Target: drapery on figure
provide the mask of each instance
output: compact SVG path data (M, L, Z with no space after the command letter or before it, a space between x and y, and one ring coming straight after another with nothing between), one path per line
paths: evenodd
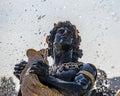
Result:
M59 22L56 24L54 24L54 28L50 31L50 33L47 37L46 41L48 44L48 49L47 47L48 52L48 56L50 56L54 59L52 60L54 61L52 66L50 66L46 64L42 60L38 60L32 63L29 72L29 74L36 74L40 83L47 87L49 89L53 91L53 93L57 91L58 94L56 95L52 94L52 93L48 95L41 95L42 96L82 96L86 94L91 90L93 86L97 76L97 72L96 68L93 64L80 62L77 60L83 56L81 48L80 50L79 48L81 40L81 38L78 33L80 32L77 30L75 25L71 24L71 22L70 21L66 21L64 22ZM29 63L24 61L19 64L16 64L14 69L14 73L20 80L20 75L26 66ZM22 96L21 90L20 89L18 96ZM39 95L35 95L35 96L39 96Z

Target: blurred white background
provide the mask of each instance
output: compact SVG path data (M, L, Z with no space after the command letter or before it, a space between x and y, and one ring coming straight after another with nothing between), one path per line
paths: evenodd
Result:
M120 76L120 59L119 61L120 55L120 51L119 53L120 45L120 0L0 0L0 77L5 75L6 76L13 76L13 71L15 63L20 63L21 59L27 60L27 59L25 54L27 49L32 48L38 50L47 46L45 42L45 38L49 32L53 27L53 24L58 22L59 21L64 21L68 20L75 24L79 31L82 38L81 49L83 49L83 53L84 53L83 57L80 61L93 63L96 67L105 70L108 75L108 77ZM18 85L18 80L14 78L17 83ZM49 63L52 64L52 62Z

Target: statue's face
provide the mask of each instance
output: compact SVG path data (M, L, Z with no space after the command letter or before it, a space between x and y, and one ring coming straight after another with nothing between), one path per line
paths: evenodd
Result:
M68 45L72 45L73 37L74 33L73 35L73 32L66 27L60 27L62 28L58 28L54 39L54 44Z
M90 80L87 78L82 74L81 74L75 78L77 84L81 85L83 88L83 89L87 89L90 83Z

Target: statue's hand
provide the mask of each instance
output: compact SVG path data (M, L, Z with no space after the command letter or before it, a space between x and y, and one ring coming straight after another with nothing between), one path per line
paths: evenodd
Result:
M36 74L41 82L41 80L46 80L44 79L48 76L49 72L49 66L41 61L37 61L33 63L31 69L30 68L30 73Z
M13 72L15 76L19 79L20 79L20 75L22 71L25 67L27 63L26 61L24 61L20 62L20 63L15 65L14 70L14 72Z

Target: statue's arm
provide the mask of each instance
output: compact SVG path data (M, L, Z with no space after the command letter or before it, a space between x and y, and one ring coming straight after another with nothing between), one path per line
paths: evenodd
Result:
M63 78L65 77L69 78L70 77L72 72L70 70L66 75L66 72L58 76L53 76L48 74L48 65L45 64L41 61L38 62L33 64L31 69L31 73L33 73L37 74L38 77L41 83L43 83L43 84L48 86L52 88L54 88L66 95L71 94L71 96L79 96L84 94L89 91L92 87L93 83L94 80L93 80L96 76L96 69L91 67L91 65L89 64L83 64L79 70L78 70L76 74L76 71L72 71L75 72L73 80L68 80L68 81ZM64 76L64 77L61 76L65 75Z
M52 77L54 76L49 76L47 79L46 84L47 82L46 86L47 85L50 87L54 88L58 90L64 94L69 95L67 94L71 94L71 96L80 96L86 93L90 87L91 83L89 79L90 78L88 78L84 75L83 74L79 74L79 75L75 77L74 81L72 82L65 81L58 78ZM83 82L82 80L81 76L82 77L84 78Z

